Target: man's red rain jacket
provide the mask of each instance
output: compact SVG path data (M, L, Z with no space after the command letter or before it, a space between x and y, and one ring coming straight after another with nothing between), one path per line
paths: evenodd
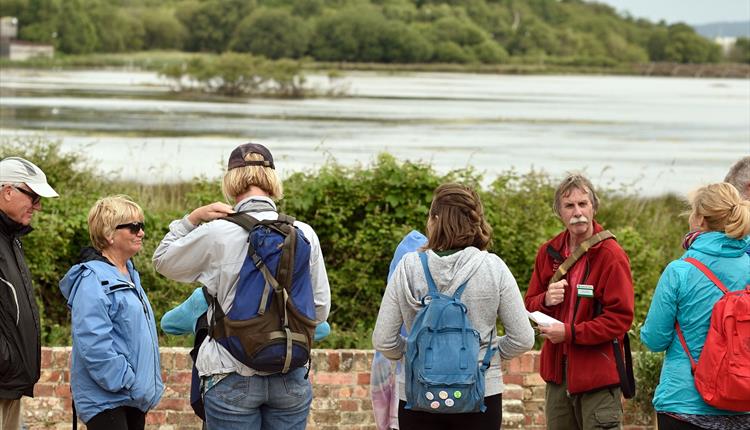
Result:
M634 293L628 257L616 241L608 238L589 249L585 258L580 259L576 264L586 264L581 284L593 285L594 298L581 297L572 321L565 321L565 342L553 345L549 340L545 341L542 349L540 375L547 382L561 384L563 379L563 343L568 344L567 373L568 392L572 394L579 394L603 388L619 386L620 380L616 367L612 340L617 338L622 349L622 339L631 326L634 313ZM564 306L570 306L570 300L577 300L576 285L566 287L563 303L550 307L544 306L544 299L549 281L563 260L560 254L569 236L567 230L542 245L537 253L534 270L525 299L526 308L530 311L540 311L562 321ZM594 221L594 235L603 229Z

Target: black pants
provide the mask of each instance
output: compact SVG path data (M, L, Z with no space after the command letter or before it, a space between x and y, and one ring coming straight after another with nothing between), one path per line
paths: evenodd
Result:
M657 413L657 418L658 430L703 430L703 428L694 425L684 421L679 420L667 414L661 413Z
M88 430L143 430L145 427L145 421L146 413L136 408L124 406L106 410L94 416L86 425Z
M485 412L458 414L442 414L408 410L404 409L406 404L403 400L399 402L398 419L400 430L496 430L500 429L502 418L502 395L498 394L493 396L485 397L484 401L486 408Z

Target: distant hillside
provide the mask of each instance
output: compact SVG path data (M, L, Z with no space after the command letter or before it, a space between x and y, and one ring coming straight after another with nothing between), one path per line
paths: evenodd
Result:
M106 53L172 49L193 52L244 52L271 58L308 58L328 62L382 63L541 64L605 67L652 62L666 62L700 64L719 62L723 58L719 46L700 36L689 25L657 23L620 15L609 5L580 0L175 0L0 0L0 16L18 17L20 40L54 44L59 53L68 54Z
M712 39L716 37L743 37L750 38L750 21L745 21L743 22L718 22L692 26L695 30L698 33L705 37Z

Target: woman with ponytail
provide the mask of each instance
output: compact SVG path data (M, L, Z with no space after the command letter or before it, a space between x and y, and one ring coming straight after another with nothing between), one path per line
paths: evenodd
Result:
M693 358L699 357L705 343L714 304L724 295L697 267L685 259L693 258L709 268L729 291L739 291L750 285L750 256L746 253L750 245L750 201L743 200L735 187L728 183L719 183L702 187L691 194L689 223L691 230L686 236L682 246L687 250L681 258L670 263L663 272L655 291L647 317L640 334L642 343L653 351L666 351L662 372L653 401L660 430L681 429L714 429L729 430L750 428L750 411L741 413L718 409L706 404L696 389L691 371L691 363L678 337L675 327L677 321Z

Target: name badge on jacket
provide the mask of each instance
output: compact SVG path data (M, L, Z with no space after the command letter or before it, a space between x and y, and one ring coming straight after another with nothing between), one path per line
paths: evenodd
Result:
M576 288L577 288L577 297L593 298L594 296L593 289L594 289L593 285L582 284L578 284Z

